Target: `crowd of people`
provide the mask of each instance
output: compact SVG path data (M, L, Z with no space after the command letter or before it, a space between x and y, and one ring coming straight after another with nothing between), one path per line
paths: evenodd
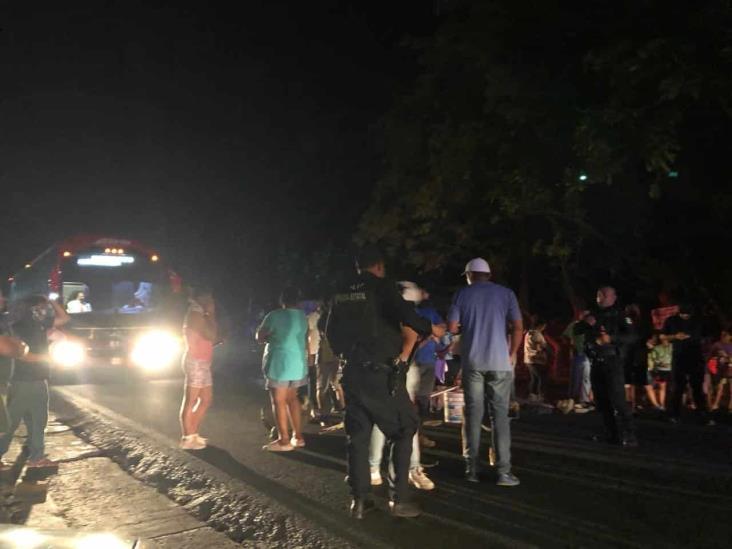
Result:
M384 258L376 248L368 247L359 255L357 281L322 306L298 301L297 291L289 287L282 293L281 308L266 314L255 334L258 341L266 344L263 360L263 370L271 401L278 436L263 448L275 452L291 451L306 444L301 431L301 399L297 391L315 382L309 394L311 412L315 417L329 413L325 401L329 394L332 406L345 409L344 423L347 437L348 479L353 497L351 515L358 519L374 506L368 496L372 486L383 484L382 463L387 455L390 510L397 517L416 517L420 512L409 496L409 484L422 491L435 488L423 467L420 449L436 445L419 428L429 416L436 379L445 380L448 356L457 349L452 336L459 334L462 367L457 377L465 393L464 450L467 481L479 482L479 447L486 408L492 420L498 486L517 486L520 480L511 472L509 408L514 391L513 372L523 335L522 315L514 292L490 281L490 266L480 257L469 262L464 272L468 285L456 295L445 320L430 303L427 291L408 281L396 283L387 278Z
M271 452L288 452L304 447L303 407L316 422L343 410L347 443L348 479L352 496L351 515L358 519L373 507L370 488L383 484L387 468L391 512L398 517L415 517L421 512L410 498L409 486L428 491L436 486L423 467L422 449L436 446L421 427L432 418L436 382L463 393L462 442L466 481L481 482L479 451L484 424L489 423L495 484L509 488L521 484L511 469L511 420L522 400L526 406L555 404L562 413L597 411L605 430L593 438L624 447L638 446L635 414L643 408L678 423L685 407L694 410L703 424L714 425L714 412L732 411L732 329L724 327L715 339L704 338L698 316L690 303L664 304L645 318L637 305L621 306L614 287L599 287L593 308L576 307L575 317L556 338L549 335L544 317L522 313L514 291L492 281L489 263L480 257L469 260L463 273L467 284L455 293L444 319L433 305L428 292L411 281L394 282L387 277L385 259L378 249L367 245L358 256L356 279L329 301L302 300L299 290L290 286L281 293L280 306L262 317L253 335L264 348L262 366L277 435L262 448ZM0 459L22 420L27 426L28 467L53 467L44 452L44 431L48 416L49 345L53 332L69 321L69 314L57 303L41 297L28 298L12 323L0 316L0 355L5 362L14 361L5 407L0 405ZM198 432L212 400L214 347L222 340L213 293L207 288L193 290L183 324L185 388L180 413L181 449L202 450L208 443ZM563 344L568 350L568 388L563 390L551 374ZM517 397L515 372L521 362L529 373L525 400ZM74 295L74 301L83 306L83 295ZM9 467L0 460L0 470Z
M390 508L395 516L412 517L420 511L409 499L408 485L427 491L436 487L422 465L421 449L436 445L420 428L430 418L436 379L444 383L451 357L458 354L459 368L447 377L462 389L465 403L462 434L466 481L480 482L478 451L484 423L490 423L495 481L498 486L517 486L521 481L511 472L510 419L519 399L527 405L554 403L564 414L597 411L603 428L592 439L631 448L639 445L634 416L642 408L678 423L683 406L696 410L702 424L714 425L713 413L724 404L732 411L730 395L732 336L729 330L722 330L719 340L710 345L702 339L700 325L692 307L685 303L654 310L647 329L637 305L621 306L614 287L599 287L593 308L579 308L559 338L546 335L547 321L539 316L522 314L513 291L492 281L489 263L478 257L467 263L464 273L467 285L454 295L445 320L429 301L429 294L412 282L388 280L383 256L370 247L359 257L359 278L328 304L298 303L291 288L281 306L289 315L276 311L266 316L256 336L266 345L264 368L277 422L278 437L264 448L275 451L290 451L306 443L300 436L298 387L308 386L308 380L317 380L312 415L326 414L324 387L333 389L335 408L345 408L349 482L353 499L350 513L357 519L374 506L368 497L371 487L384 483L383 458L388 457ZM569 349L568 387L564 389L549 375L563 345ZM285 360L279 340L286 339L285 334L294 334L289 352L296 366L283 379L275 360ZM516 397L515 370L520 361L529 373L526 400ZM272 386L284 382L296 407L283 406ZM342 386L337 380L338 362L345 363ZM274 316L298 318L297 322L274 323Z
M728 366L732 339L729 328L725 327L705 333L699 316L692 305L683 301L677 305L665 305L651 311L646 322L637 304L620 308L617 304L617 296L613 288L601 288L598 292L598 305L608 299L605 294L609 293L610 309L623 318L623 341L618 350L619 367L615 369L618 385L623 382L625 399L632 413L648 412L678 423L683 406L698 412L699 421L713 426L715 412L732 411L732 400L728 398L731 372ZM591 310L579 310L576 318L562 334L571 348L571 362L569 399L560 402L560 408L566 412L571 404L587 410L593 400L590 378L591 365L585 333L598 322ZM724 403L727 394L726 408L720 410Z

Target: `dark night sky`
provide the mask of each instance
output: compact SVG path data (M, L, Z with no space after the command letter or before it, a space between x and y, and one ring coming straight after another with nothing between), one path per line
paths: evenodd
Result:
M179 2L101 2L49 3L43 10L28 2L0 8L0 183L3 199L0 250L0 272L8 275L60 237L79 232L100 232L140 238L160 247L187 273L193 265L216 281L256 286L268 276L279 249L289 242L310 251L321 241L351 230L379 168L378 147L372 129L411 63L398 41L405 33L416 33L432 19L432 2L399 3L377 2L243 2L239 10L196 3L192 9Z

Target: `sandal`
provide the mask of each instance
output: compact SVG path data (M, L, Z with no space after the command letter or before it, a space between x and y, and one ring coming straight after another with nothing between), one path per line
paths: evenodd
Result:
M267 451L276 452L286 452L291 451L295 449L293 445L289 444L282 445L278 440L272 442L263 446L262 449Z

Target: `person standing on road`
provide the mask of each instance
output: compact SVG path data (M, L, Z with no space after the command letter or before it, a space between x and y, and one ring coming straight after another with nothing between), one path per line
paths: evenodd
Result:
M438 352L444 350L440 338L430 336L422 339L415 352L413 363L415 370L410 369L412 382L410 394L416 403L421 422L428 420L430 415L430 397L434 390L437 372ZM437 311L430 301L430 295L428 291L422 288L418 288L417 313L421 316L428 319L432 324L446 329L446 322ZM420 427L419 436L419 444L426 448L433 448L438 444L422 433Z
M710 425L714 423L708 414L706 397L703 387L705 368L701 337L701 325L695 315L692 307L685 303L680 305L679 312L666 320L663 328L664 338L672 342L672 368L673 390L669 412L669 420L675 424L680 419L683 396L688 384L691 388L696 409L701 416L703 422Z
M29 352L24 357L15 359L8 394L8 412L10 420L10 427L4 436L0 437L0 458L7 452L14 434L22 420L26 424L27 434L28 468L55 467L55 463L45 457L45 429L47 424L49 399L48 380L50 376L49 344L48 333L50 329L63 327L69 320L69 316L59 304L42 296L31 296L20 304L20 318L11 324L12 334L28 344Z
M219 331L216 316L215 301L211 290L207 288L198 288L194 290L184 322L183 329L185 340L185 350L183 358L183 367L185 374L185 389L180 414L180 420L182 432L180 448L190 450L200 450L206 447L207 440L198 434L200 426L212 401L213 392L212 388L213 384L211 368L215 343L219 341Z
M393 465L390 469L389 482L390 511L395 516L409 518L418 516L421 510L408 500L408 480L412 442L418 426L417 414L406 390L406 375L411 347L405 344L402 328L425 336L431 334L441 338L445 331L417 314L413 305L402 298L394 282L386 278L385 259L376 246L368 245L359 252L357 263L360 278L343 292L334 297L328 336L335 351L347 360L342 381L346 400L345 427L347 438L348 479L353 499L350 508L351 516L359 520L375 504L368 498L371 490L369 463L369 445L373 426L377 425L387 438Z
M658 334L654 334L646 343L648 349L647 360L649 383L646 387L647 398L657 411L666 411L666 404L667 386L671 377L672 369L672 343L666 338L661 338Z
M312 417L317 417L318 413L317 394L317 363L320 350L321 338L319 327L320 319L322 315L320 303L313 300L309 300L301 302L300 306L305 313L308 325L307 348L308 383L306 389L305 395L302 395L303 407L309 412Z
M509 405L513 383L517 352L523 340L523 325L522 316L515 293L510 289L492 282L489 264L483 258L475 258L467 263L464 273L468 285L456 293L448 314L448 330L454 334L461 333L462 384L465 398L465 414L463 426L463 452L466 462L465 477L469 482L478 482L478 457L483 417L487 403L493 420L493 434L496 450L497 486L516 486L521 482L511 471Z
M629 346L635 344L637 340L636 328L631 320L617 304L617 292L613 287L604 286L598 289L596 296L597 307L575 327L575 334L585 336L586 351L591 363L591 382L597 408L603 419L606 440L612 444L620 444L625 447L636 447L638 443L635 433L632 409L626 399L624 386L625 380L625 363Z
M341 410L345 407L345 402L339 376L340 361L333 351L330 343L324 333L321 334L317 365L317 382L316 386L317 392L317 400L316 418L322 421L326 419L334 409ZM327 406L329 399L329 394L331 398L330 407Z
M550 364L550 358L551 349L544 336L544 331L548 323L542 318L536 315L531 319L533 327L526 332L524 339L524 361L530 375L529 390L528 400L535 402L544 402Z
M562 335L570 343L570 357L571 361L570 374L569 398L574 405L576 411L582 413L592 409L593 396L591 391L590 370L590 363L586 354L584 334L575 334L575 326L588 315L589 311L582 308L584 303L578 305L575 319L567 327Z
M256 334L256 338L259 343L266 343L263 359L263 369L267 388L270 393L273 411L279 438L264 446L263 449L278 452L289 451L306 445L301 431L302 409L298 394L298 388L308 385L308 321L302 309L298 308L299 293L297 289L288 286L282 293L280 300L281 308L266 315ZM293 433L290 439L288 417Z

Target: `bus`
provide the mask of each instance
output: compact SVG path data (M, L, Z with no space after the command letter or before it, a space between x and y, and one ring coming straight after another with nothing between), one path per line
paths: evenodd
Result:
M51 354L54 365L69 368L89 366L127 366L149 371L161 371L169 368L179 359L181 352L180 328L186 303L180 276L170 268L156 250L136 240L96 235L78 235L66 239L52 246L10 278L9 300L12 304L32 295L42 295L62 305L72 319L64 328L51 346Z

